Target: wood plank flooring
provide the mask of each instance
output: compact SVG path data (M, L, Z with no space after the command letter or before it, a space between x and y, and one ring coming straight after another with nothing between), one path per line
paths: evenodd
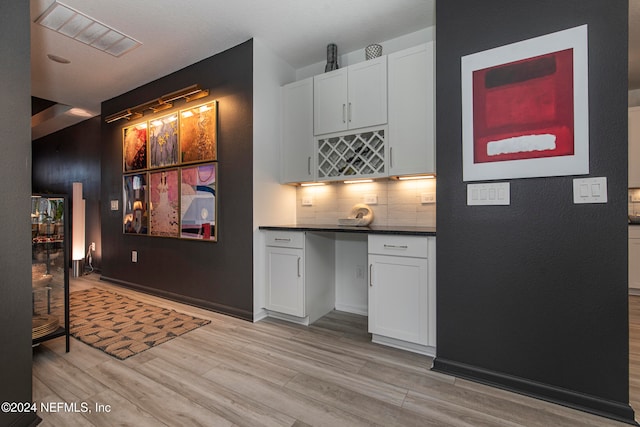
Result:
M431 358L370 343L365 317L335 311L308 328L271 319L252 323L107 284L94 275L72 279L72 291L93 286L114 291L153 304L211 320L210 324L123 361L118 360L72 338L70 353L64 353L64 338L52 340L34 349L33 374L33 397L35 402L86 402L92 412L39 412L45 426L306 426L620 426L628 425L549 403L429 371ZM640 403L640 298L633 308L637 317L633 326L632 366L634 402ZM97 412L95 404L110 405L110 412Z

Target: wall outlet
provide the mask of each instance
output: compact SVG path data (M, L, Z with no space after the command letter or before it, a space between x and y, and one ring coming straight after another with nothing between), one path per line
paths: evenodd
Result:
M311 206L313 205L313 201L312 197L308 196L306 196L302 198L302 206Z
M428 193L421 193L421 203L424 204L428 204L435 203L436 201L436 193L434 192L430 192Z
M117 200L111 200L110 203L110 207L112 211L116 211L119 210L119 201Z
M132 251L131 254L131 260L133 263L137 263L138 259L138 255L137 251Z

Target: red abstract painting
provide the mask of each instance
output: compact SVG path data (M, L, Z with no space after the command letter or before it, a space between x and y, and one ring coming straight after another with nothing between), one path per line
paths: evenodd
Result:
M461 58L462 127L463 181L473 181L589 174L588 26L583 25L470 54Z

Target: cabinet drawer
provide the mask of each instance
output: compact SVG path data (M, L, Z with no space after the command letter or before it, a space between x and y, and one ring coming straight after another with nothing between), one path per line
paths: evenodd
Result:
M368 240L368 253L371 254L424 258L428 258L428 238L420 236L388 235L369 235Z
M266 231L266 245L269 246L281 247L298 248L304 248L304 232L282 231Z

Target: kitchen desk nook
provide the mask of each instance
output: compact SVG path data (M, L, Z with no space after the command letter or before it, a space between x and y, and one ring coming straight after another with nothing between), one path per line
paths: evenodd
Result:
M368 327L373 342L435 357L436 339L435 227L375 226L366 227L298 224L292 225L259 227L264 234L266 291L265 306L269 316L305 325L309 325L334 309L368 316Z

